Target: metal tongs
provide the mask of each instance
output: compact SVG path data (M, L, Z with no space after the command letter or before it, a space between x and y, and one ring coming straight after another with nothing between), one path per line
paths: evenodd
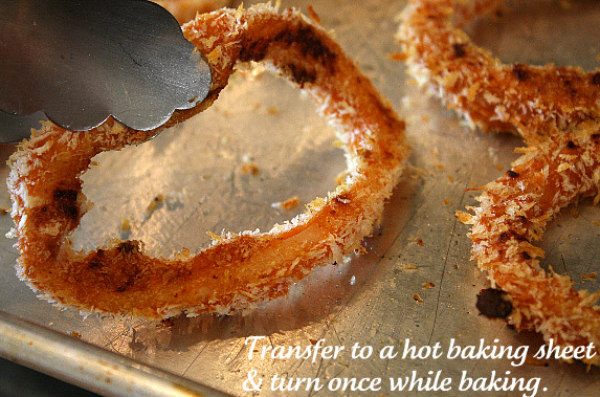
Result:
M106 0L100 1L66 0L22 0L0 2L0 143L15 142L30 135L27 125L45 116L68 130L85 131L100 125L110 116L135 130L151 130L165 123L175 110L192 108L205 98L210 88L211 76L208 65L192 44L186 41L175 18L163 8L146 0Z

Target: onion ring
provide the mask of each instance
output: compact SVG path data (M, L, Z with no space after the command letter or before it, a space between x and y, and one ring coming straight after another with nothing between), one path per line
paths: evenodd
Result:
M600 68L588 73L577 67L538 66L519 64L505 65L488 51L474 44L460 26L479 15L493 9L503 1L496 0L412 0L403 13L403 22L397 35L404 48L409 72L421 86L426 86L429 92L441 98L446 104L464 117L473 129L476 125L485 131L504 131L517 132L530 144L543 141L547 136L571 129L581 122L588 120L600 120Z
M576 67L535 66L518 64L505 65L488 51L476 46L459 26L502 3L497 0L413 0L405 10L399 36L405 50L409 71L418 82L446 102L448 106L464 116L472 127L488 130L517 132L530 146L522 150L527 153L515 162L507 174L484 187L477 208L468 207L474 214L458 213L460 221L471 225L472 259L487 273L492 285L508 293L513 311L507 320L519 330L534 330L541 333L547 341L553 339L560 345L582 346L593 343L600 354L600 309L595 305L600 297L600 292L577 291L569 277L544 270L539 263L545 252L531 243L540 239L547 224L561 209L581 196L600 195L600 71L586 72ZM600 358L597 354L588 364L600 365Z
M519 330L534 330L541 333L547 341L551 338L561 345L581 346L593 343L600 354L600 305L595 306L600 298L600 291L593 293L583 290L576 290L571 279L567 276L544 270L539 263L545 252L540 248L531 243L541 238L548 222L563 208L582 196L595 196L596 203L600 198L600 126L592 124L578 131L552 136L544 143L534 147L525 148L526 154L514 162L511 170L497 180L486 185L481 196L477 199L480 203L479 208L470 208L474 214L458 213L459 219L473 226L469 235L472 242L472 259L476 260L480 269L486 271L491 283L507 293L511 299L513 310L508 319ZM600 365L600 356L596 355L589 364Z
M259 61L272 66L300 87L306 89L321 106L321 111L336 128L348 159L349 177L326 199L315 199L305 213L283 225L276 225L267 233L244 232L227 236L221 241L189 258L164 259L146 256L139 241L115 243L92 252L76 252L70 247L69 234L77 226L86 208L79 175L87 169L93 156L101 152L147 141L161 130L145 132L129 130L112 119L91 132L70 132L48 122L21 145L10 161L9 189L13 203L12 216L16 224L17 246L21 253L17 267L19 276L43 297L60 305L75 306L83 311L166 318L183 312L192 315L205 312L227 313L246 308L259 301L284 295L291 283L302 278L315 266L331 263L359 247L362 239L371 234L381 215L385 199L390 196L408 153L404 135L405 124L395 114L369 81L324 30L291 8L280 13L270 5L257 5L245 11L226 9L199 16L182 27L184 34L207 58L213 75L213 86L207 99L196 108L175 113L167 127L205 109L215 100L238 62Z

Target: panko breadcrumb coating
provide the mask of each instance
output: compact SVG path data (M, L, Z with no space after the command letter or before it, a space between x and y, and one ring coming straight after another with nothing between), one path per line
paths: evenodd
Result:
M200 16L182 27L184 34L208 60L213 78L211 92L197 108L176 112L167 125L150 132L134 131L111 119L91 132L70 132L48 122L28 140L23 142L10 160L9 189L13 203L12 211L20 253L17 269L19 277L27 282L41 297L57 304L75 307L82 311L165 318L183 313L190 315L206 312L228 313L234 310L251 308L256 302L284 295L292 283L304 277L316 266L339 261L359 247L362 239L370 235L381 216L384 202L397 182L408 151L404 135L405 126L370 82L322 28L292 8L280 12L268 5L258 5L245 10L224 9ZM307 91L320 106L320 111L334 127L347 155L349 174L348 179L326 198L318 198L307 205L307 211L288 222L274 226L269 232L243 232L238 235L228 234L194 255L166 259L147 256L140 241L122 241L88 252L74 251L69 242L69 235L77 226L87 207L79 177L89 166L92 158L99 153L145 142L165 128L186 119L210 106L225 86L236 64L249 61L261 62L281 73L297 86Z

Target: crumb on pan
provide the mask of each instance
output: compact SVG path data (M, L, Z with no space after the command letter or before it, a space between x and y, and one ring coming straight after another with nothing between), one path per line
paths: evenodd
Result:
M424 300L419 293L414 293L413 296L413 300L418 303L424 303Z
M408 272L409 273L414 272L418 270L418 268L415 264L411 263L400 263L399 266L400 270L404 272Z
M119 228L121 232L127 233L131 231L131 225L129 219L125 218L121 221Z
M581 275L581 279L585 281L592 281L597 279L597 272L590 272Z
M435 284L432 282L430 281L422 283L422 288L425 289L430 289L435 288Z
M407 54L404 52L394 52L389 54L388 55L388 56L391 60L401 62L405 61L407 58Z
M300 200L298 196L294 196L280 202L275 202L271 204L272 207L277 209L284 210L291 210L295 208L300 204Z
M241 172L244 174L248 175L257 176L260 172L260 170L258 166L253 162L246 162L242 164L241 168Z
M145 209L144 218L146 220L150 219L155 212L159 209L162 208L165 202L165 195L163 194L159 194L155 196L154 197Z
M321 22L321 20L319 16L312 5L308 5L307 8L308 15L312 20L318 24L322 23Z

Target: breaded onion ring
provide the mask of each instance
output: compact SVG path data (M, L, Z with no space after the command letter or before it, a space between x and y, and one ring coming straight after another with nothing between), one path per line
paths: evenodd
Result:
M168 124L172 125L210 106L227 82L237 62L260 61L271 65L300 87L308 90L321 106L321 111L336 127L348 159L349 178L326 199L317 199L310 204L308 212L283 225L276 225L269 233L255 234L247 232L231 236L187 259L167 259L150 257L143 252L141 241L126 241L91 252L77 252L70 246L69 235L77 226L86 208L79 177L88 167L93 156L101 152L147 141L160 130L149 133L130 130L112 120L90 132L70 132L48 123L29 140L22 143L11 159L9 187L13 203L12 216L17 226L18 246L21 253L18 263L18 275L47 299L86 311L128 314L151 317L168 317L181 313L226 312L247 307L252 303L284 295L291 283L302 278L315 266L332 263L359 246L362 239L370 234L381 216L383 205L397 181L408 150L404 136L405 125L395 114L369 81L324 30L294 10L285 10L281 14L268 5L259 5L246 10L222 10L203 15L183 26L184 35L207 57L213 76L213 85L208 98L196 108L176 113Z
M572 280L567 276L544 270L540 265L539 258L543 258L545 252L531 243L542 238L544 229L558 211L582 196L593 196L600 200L600 128L596 123L594 127L554 136L538 146L526 148L526 153L512 165L512 169L500 178L484 187L482 195L478 199L480 207L472 208L474 215L459 212L459 219L473 226L469 235L473 243L472 259L476 260L479 268L487 272L493 286L500 288L510 296L513 308L509 321L519 330L534 330L541 333L547 341L552 338L561 345L579 346L594 343L596 350L600 355L600 307L596 305L600 297L600 291L593 293L575 289ZM596 355L590 364L600 365L600 356Z
M472 127L477 126L484 130L507 131L518 132L529 143L536 143L555 133L568 130L585 120L600 120L600 69L588 73L577 67L536 66L520 64L506 65L486 50L474 44L460 26L473 18L493 9L503 1L496 0L411 0L403 14L403 20L398 36L404 48L409 72L420 85L428 87L428 91L440 97L448 106L464 116Z

